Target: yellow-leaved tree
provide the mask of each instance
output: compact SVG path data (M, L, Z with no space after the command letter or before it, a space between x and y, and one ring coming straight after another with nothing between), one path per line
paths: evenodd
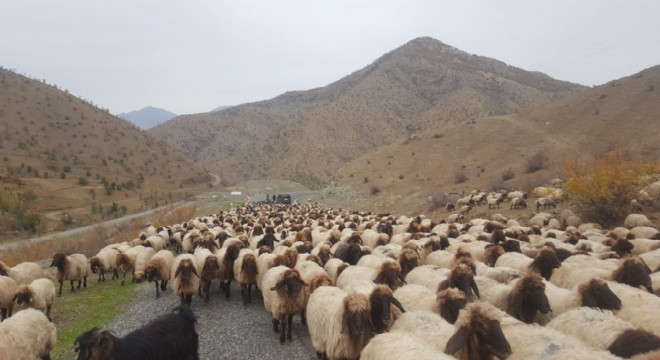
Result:
M648 180L649 176L660 172L660 162L643 162L626 160L620 152L612 152L597 160L588 162L572 161L566 161L564 166L567 177L566 188L568 198L581 208L583 215L603 225L607 226L620 224L625 217L630 211L630 202L638 194L639 190Z

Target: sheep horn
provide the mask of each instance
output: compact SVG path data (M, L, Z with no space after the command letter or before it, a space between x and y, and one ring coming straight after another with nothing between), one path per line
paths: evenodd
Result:
M402 282L403 284L407 284L407 283L404 278L402 274L400 273L398 273L398 277Z
M399 301L399 300L394 297L391 298L392 305L393 303L396 307L400 309L402 313L404 313L406 312L402 305Z
M470 285L472 289L478 298L480 299L480 296L478 287L473 277L470 280Z

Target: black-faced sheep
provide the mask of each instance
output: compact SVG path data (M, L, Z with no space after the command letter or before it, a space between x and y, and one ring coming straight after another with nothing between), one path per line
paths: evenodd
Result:
M285 341L285 337L292 341L292 321L293 315L301 313L305 308L305 299L303 287L307 285L301 278L297 270L293 270L285 266L280 265L269 269L265 275L263 281L264 290L263 291L264 306L271 315L273 322L273 328L275 332L280 334L279 340L281 344Z
M549 280L553 272L553 270L559 268L561 264L554 250L547 248L543 248L533 260L525 255L514 252L505 253L498 258L495 265L497 267L510 267L525 272L530 271L538 273L545 279Z
M0 306L1 316L0 321L12 315L14 304L14 298L17 286L18 286L15 280L7 276L0 276Z
M561 268L555 270L550 280L554 284L566 288L571 288L576 287L589 281L594 278L599 278L605 280L610 280L628 285L634 287L643 287L653 294L652 283L650 276L651 271L641 258L637 257L632 257L621 260L618 266L612 270L606 266L597 267L591 265L600 260L582 255L580 256L573 256L565 261Z
M181 305L190 305L194 294L198 292L199 288L199 275L197 271L197 267L194 256L190 254L181 254L176 257L173 265L171 269L171 273L172 287L176 296L178 296L181 300Z
M94 328L80 335L75 342L75 350L78 354L77 360L109 360L120 359L124 360L165 359L195 360L199 359L198 350L198 335L194 326L196 320L192 311L189 306L180 306L171 313L162 316L123 337L119 338L107 330Z
M27 309L17 312L11 317L0 323L0 356L4 359L50 359L50 352L55 346L57 339L57 331L55 325L51 323L44 313L34 309Z
M622 304L620 299L608 286L605 281L598 279L593 279L586 283L581 285L577 288L571 289L566 289L556 286L550 282L546 282L545 292L548 298L552 312L544 315L537 316L537 322L543 326L553 318L569 310L579 307L585 307L598 308L604 310L619 310Z
M348 293L336 287L324 286L319 288L311 294L307 307L307 322L313 346L318 356L330 359L358 359L361 351L374 334L386 331L391 319L391 303L399 307L404 312L403 307L393 297L390 289L380 284L370 295L356 292Z
M452 355L459 359L491 359L494 357L501 359L506 359L512 352L511 346L503 333L498 312L487 303L479 302L468 304L465 309L461 311L457 320L454 326L456 332L446 341L445 353Z
M456 320L459 312L467 303L467 297L463 292L457 289L448 289L435 293L424 286L415 284L407 284L397 289L394 293L394 297L400 301L403 307L409 311L421 311L432 312L438 314L449 323L453 324Z
M558 316L548 323L546 326L575 337L587 344L597 349L606 350L617 356L628 358L638 355L660 350L660 337L646 331L637 329L631 324L619 319L609 311L602 311L590 308L580 307L566 312ZM597 337L593 334L594 329L598 329ZM657 351L654 356L660 355Z
M53 283L50 279L43 278L35 280L28 285L23 284L17 287L14 299L18 305L24 305L39 310L44 311L47 317L50 319L50 313L54 300L56 292Z
M486 300L515 318L526 323L534 323L537 313L546 314L551 310L548 299L544 291L546 287L539 274L531 273L521 278L515 280L508 284L503 284L491 279L478 276L475 280L478 285L482 295L482 299Z
M210 287L213 280L218 278L220 266L218 257L214 254L209 249L200 247L195 249L193 255L195 258L195 262L198 266L198 270L200 283L199 291L198 292L199 296L204 298L205 303L210 302Z
M144 271L144 275L149 282L155 282L157 297L160 297L159 289L165 291L167 287L167 283L171 278L171 271L175 257L173 253L169 250L160 250L150 259ZM158 285L160 280L160 286Z
M450 288L455 288L464 292L469 299L472 299L473 293L478 298L480 298L479 288L474 279L474 273L471 267L462 263L460 263L453 267L446 279L445 279L439 283L437 291L444 290Z
M353 243L349 244L345 243L337 243L335 248L334 257L350 264L351 265L356 265L360 259L364 255L362 248L359 244Z
M88 260L86 256L82 254L74 254L67 256L61 253L58 253L54 255L51 267L56 267L58 272L57 278L60 285L58 295L62 296L62 289L64 281L70 280L71 292L74 292L74 281L78 281L77 289L80 289L81 284L86 288L87 279L89 267L88 264Z
M17 284L28 284L37 279L43 277L43 270L38 264L31 262L26 262L20 263L13 267L7 266L4 262L0 261L0 276L7 276L15 280Z

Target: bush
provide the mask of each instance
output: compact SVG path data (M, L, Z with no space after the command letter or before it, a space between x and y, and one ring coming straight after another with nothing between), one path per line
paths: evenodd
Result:
M532 173L540 170L544 168L546 163L548 159L543 152L538 152L527 160L527 162L526 169L527 173Z
M370 189L370 191L372 195L376 195L380 193L381 191L381 190L378 186L374 185L372 185Z
M467 175L464 172L460 171L455 174L455 183L458 184L466 182L468 179Z
M508 169L502 173L501 176L502 181L507 181L513 179L515 176L515 174L512 169Z
M605 226L617 225L624 219L627 214L630 202L635 196L642 185L646 176L660 171L660 163L650 163L632 162L624 160L620 153L613 153L591 163L566 162L565 169L567 176L566 189L568 198L572 200L582 208L583 215Z
M89 183L90 182L86 179L88 178L83 177L79 177L78 181L81 186L87 186Z

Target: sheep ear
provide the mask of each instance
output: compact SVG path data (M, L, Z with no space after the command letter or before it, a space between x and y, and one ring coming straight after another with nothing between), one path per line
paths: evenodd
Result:
M277 282L275 286L270 289L272 291L278 290L279 289L283 287L284 286L284 282L283 280L278 282Z
M180 274L181 270L181 267L178 267L175 272L174 278L175 276L175 278Z
M452 336L448 341L446 346L445 353L451 355L452 355L459 351L462 347L466 345L470 332L468 326L461 326Z
M301 279L299 279L299 281L300 285L305 286L309 285Z
M192 268L192 273L199 278L199 276L195 267L194 265Z
M398 277L402 282L403 284L407 284L407 283L404 278L402 274L400 273L399 272Z

